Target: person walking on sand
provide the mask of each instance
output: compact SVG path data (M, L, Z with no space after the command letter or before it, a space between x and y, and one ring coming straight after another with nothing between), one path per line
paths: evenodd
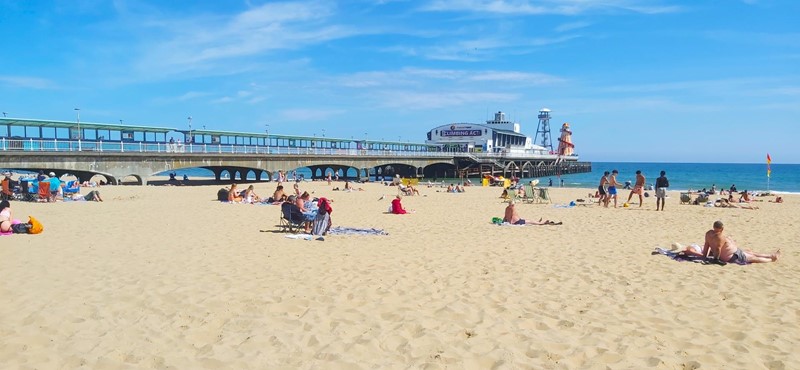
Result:
M612 197L614 201L614 208L617 208L617 189L618 185L620 185L617 181L618 170L614 169L616 170L612 170L611 175L608 180L608 193L607 195L606 206L609 202Z
M707 257L710 255L723 262L744 264L747 263L759 263L776 262L781 253L780 248L771 254L758 253L751 250L745 250L739 249L735 242L727 236L723 235L724 227L722 221L715 221L711 229L705 235L705 241L702 254Z
M627 202L629 203L631 199L634 194L638 194L639 198L639 207L642 207L643 203L643 197L644 185L646 180L644 175L642 175L641 170L636 170L636 181L633 188L630 193Z
M666 176L666 172L662 170L660 173L660 177L657 178L655 184L655 191L656 203L657 207L656 210L664 210L666 194L667 189L669 186L669 182Z
M608 205L608 194L607 192L609 171L605 171L603 175L600 180L600 183L598 187L599 198L598 203L602 203L606 208Z

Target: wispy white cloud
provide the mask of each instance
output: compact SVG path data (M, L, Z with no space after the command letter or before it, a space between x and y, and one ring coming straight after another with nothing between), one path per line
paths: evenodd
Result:
M161 30L163 35L159 37L144 50L144 55L140 61L140 68L155 73L181 73L191 71L230 68L222 62L235 58L244 58L256 56L272 51L297 49L310 45L318 44L359 33L355 29L333 24L331 19L337 12L332 2L314 2L268 3L231 16L196 16L191 18L171 19L159 19L145 24Z
M8 76L0 75L0 82L16 87L22 88L39 89L55 89L59 87L52 81L47 79L35 77L21 76Z
M426 11L454 11L476 13L511 15L545 15L549 14L570 15L577 15L600 11L601 12L620 10L646 14L656 14L677 12L681 10L681 6L671 5L660 5L664 1L652 0L541 0L537 1L529 0L433 0L419 9Z
M341 76L336 80L342 85L354 88L368 88L394 86L408 86L413 85L420 86L437 85L441 80L466 84L472 82L495 82L542 85L562 83L566 80L560 77L547 74L515 71L483 71L440 69L405 68L397 71L380 71L362 72Z

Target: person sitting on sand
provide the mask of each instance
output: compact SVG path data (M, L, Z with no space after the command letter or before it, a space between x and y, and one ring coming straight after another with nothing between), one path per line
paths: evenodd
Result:
M783 198L781 196L777 196L774 201L774 203L783 203Z
M294 194L297 198L298 197L303 193L300 190L298 181L297 183L296 181L294 185L293 186Z
M758 263L775 262L780 256L781 252L778 250L771 254L767 254L757 253L751 250L745 250L739 249L735 242L730 238L723 234L724 228L722 221L715 221L711 230L707 231L705 235L705 243L701 254L706 257L711 256L723 262L744 264L747 263Z
M500 197L500 199L502 199L506 200L510 198L509 196L508 189L506 188L504 188L502 193Z
M413 213L414 211L412 210L408 211L403 208L401 201L402 197L401 195L397 195L393 201L392 199L391 206L391 213L396 214L402 214Z
M278 185L272 196L272 201L273 203L278 202L282 202L286 201L287 196L284 192L284 188L283 185Z
M244 195L244 202L250 204L257 203L255 202L260 202L260 198L254 191L254 185L251 185L245 190Z
M742 192L741 191L739 201L740 203L747 202L747 203L751 202L751 199L747 190L746 190Z
M0 203L0 233L6 233L11 232L11 229L13 218L12 218L10 202L7 200L2 200Z
M505 215L502 221L514 225L561 225L563 222L556 222L548 220L544 220L540 218L539 221L527 221L519 216L518 212L515 206L516 201L511 201L508 205L505 210Z
M91 191L82 198L86 201L90 201L103 202L103 200L100 195L100 192L96 190L92 190L94 191Z
M242 201L243 200L242 196L240 196L238 192L237 185L234 183L232 183L228 193L228 202L232 202L231 203L235 202L237 203Z

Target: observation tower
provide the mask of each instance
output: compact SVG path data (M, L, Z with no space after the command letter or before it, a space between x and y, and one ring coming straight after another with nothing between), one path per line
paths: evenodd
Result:
M538 145L548 149L552 154L553 150L553 147L551 139L551 133L549 124L551 116L551 110L547 108L542 108L539 112L538 117L538 121L537 130L536 134L534 138L534 144L538 143ZM541 141L538 140L541 133Z

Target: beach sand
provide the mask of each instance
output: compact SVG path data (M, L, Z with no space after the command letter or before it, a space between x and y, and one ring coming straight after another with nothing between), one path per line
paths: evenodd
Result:
M215 201L218 186L108 186L100 188L106 202L12 203L15 218L38 217L46 227L43 234L0 237L0 367L12 369L356 369L360 368L493 369L663 368L668 369L800 369L800 356L793 349L800 341L799 195L786 195L784 204L757 202L759 210L723 209L679 204L679 194L671 191L665 212L656 212L653 197L646 198L644 208L605 209L596 205L561 208L545 204L518 204L523 218L563 221L561 226L495 226L490 219L504 215L499 188L470 187L462 194L445 193L439 188L419 188L424 196L404 197L403 205L417 213L406 215L385 214L396 188L375 184L355 184L365 191L341 192L323 182L303 183L303 189L334 199L332 218L335 226L383 228L389 236L326 236L324 241L288 239L278 231L279 206L226 204ZM742 266L702 265L650 254L654 247L698 242L716 219L724 220L727 232L742 246L765 252L782 249L782 258L776 263ZM555 204L586 197L589 189L550 189ZM257 194L270 195L275 183L256 183Z

